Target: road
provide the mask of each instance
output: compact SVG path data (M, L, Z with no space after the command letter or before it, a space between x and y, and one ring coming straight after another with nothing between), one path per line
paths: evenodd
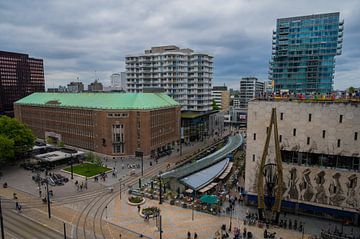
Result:
M62 234L50 228L24 216L19 213L12 210L3 210L4 225L4 229L7 234L6 238L31 239L63 239L64 237Z

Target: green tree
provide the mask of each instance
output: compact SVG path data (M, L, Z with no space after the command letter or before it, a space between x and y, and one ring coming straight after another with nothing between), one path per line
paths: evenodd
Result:
M22 123L16 119L5 116L0 116L0 131L1 141L6 145L7 149L4 158L10 159L18 155L26 152L32 149L34 145L35 138L30 129Z
M215 110L219 110L219 108L216 103L214 99L212 102L212 109Z
M14 157L14 144L13 140L9 139L5 136L0 134L0 164L4 163L6 159L10 159Z
M355 93L355 88L351 86L351 87L348 88L348 92L352 94Z

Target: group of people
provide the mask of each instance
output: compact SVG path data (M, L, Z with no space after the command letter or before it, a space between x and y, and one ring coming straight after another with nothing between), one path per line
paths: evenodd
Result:
M192 237L192 235L190 231L188 231L187 234L187 239L193 239L191 238L196 239L198 238L198 235L195 231L194 233L194 237Z
M87 182L83 183L85 182L81 182L80 185L77 179L75 182L76 183L74 183L77 188L77 191L82 191L83 189L87 189Z

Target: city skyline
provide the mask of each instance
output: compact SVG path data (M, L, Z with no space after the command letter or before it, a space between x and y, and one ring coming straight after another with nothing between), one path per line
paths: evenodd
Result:
M344 89L350 86L360 87L359 73L360 52L356 45L360 37L358 33L360 18L355 12L360 6L357 1L338 2L334 1L298 1L296 4L284 1L270 1L259 3L244 1L229 1L219 7L215 1L187 2L179 1L163 4L161 0L152 3L127 1L117 2L67 2L51 3L39 1L0 2L0 13L3 17L0 26L1 31L7 33L0 36L1 50L25 53L44 60L46 87L64 85L77 79L87 84L98 78L105 85L110 85L110 74L125 71L125 55L133 53L141 53L143 49L153 46L168 45L177 45L182 48L193 48L214 55L214 85L225 85L237 89L241 77L254 76L263 81L268 80L268 65L271 55L271 45L272 31L276 26L276 19L280 18L340 11L340 16L345 22L343 54L336 59L336 67L334 83L334 89ZM282 8L277 8L280 3Z

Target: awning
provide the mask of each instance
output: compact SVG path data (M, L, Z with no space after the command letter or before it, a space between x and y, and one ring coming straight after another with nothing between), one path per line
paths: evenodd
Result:
M230 162L227 167L225 171L220 175L219 179L222 180L227 177L227 176L231 171L233 164L233 162Z
M193 193L193 190L192 189L188 189L184 192L189 193Z
M207 186L199 190L200 193L204 193L216 186L218 183L212 183Z
M194 190L198 190L204 187L209 184L220 175L224 172L228 165L230 159L226 159L224 160L204 169L180 180L182 182L189 187Z

